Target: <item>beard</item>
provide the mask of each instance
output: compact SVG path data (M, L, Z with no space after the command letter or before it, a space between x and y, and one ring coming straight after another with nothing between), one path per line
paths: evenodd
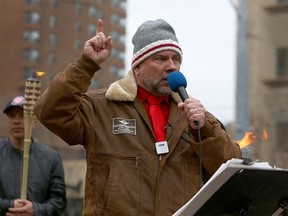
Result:
M172 91L171 90L168 86L169 85L163 85L163 81L167 79L156 80L152 79L144 74L143 74L141 78L142 78L142 84L152 93L159 96L168 96L170 95Z

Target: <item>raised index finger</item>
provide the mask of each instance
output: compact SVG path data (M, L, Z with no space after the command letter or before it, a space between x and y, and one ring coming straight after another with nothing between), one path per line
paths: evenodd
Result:
M100 18L97 23L96 35L97 34L101 32L103 32L103 22Z

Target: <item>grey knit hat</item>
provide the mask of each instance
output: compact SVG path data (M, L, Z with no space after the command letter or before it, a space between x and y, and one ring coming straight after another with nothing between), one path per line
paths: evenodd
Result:
M180 55L182 62L182 51L177 39L175 32L173 28L170 24L165 21L161 19L158 19L154 21L147 21L140 25L137 30L132 39L132 42L134 46L132 62L132 69L141 62L150 56L160 51L167 50L172 50L176 52Z

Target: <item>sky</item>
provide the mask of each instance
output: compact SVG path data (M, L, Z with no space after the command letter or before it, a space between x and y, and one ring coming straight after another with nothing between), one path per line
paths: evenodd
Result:
M126 71L129 71L133 52L132 38L138 26L147 20L164 19L173 26L177 37L183 52L183 60L180 71L183 73L187 81L187 89L188 94L200 100L206 109L218 118L222 123L226 124L235 120L236 70L236 36L237 32L236 13L234 8L229 0L136 0L127 0L127 24L126 31L127 35L126 42Z

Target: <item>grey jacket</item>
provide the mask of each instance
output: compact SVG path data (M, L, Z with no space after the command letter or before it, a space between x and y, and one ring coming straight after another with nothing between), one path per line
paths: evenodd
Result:
M66 204L66 192L65 187L63 165L59 154L53 149L45 145L40 144L33 141L30 146L28 183L27 194L27 199L33 202L36 216L58 216L64 211ZM22 156L23 152L18 149L13 148L10 143L9 139L6 138L0 141L0 216L5 215L5 213L9 207L13 207L13 199L20 198L21 190L21 184Z

